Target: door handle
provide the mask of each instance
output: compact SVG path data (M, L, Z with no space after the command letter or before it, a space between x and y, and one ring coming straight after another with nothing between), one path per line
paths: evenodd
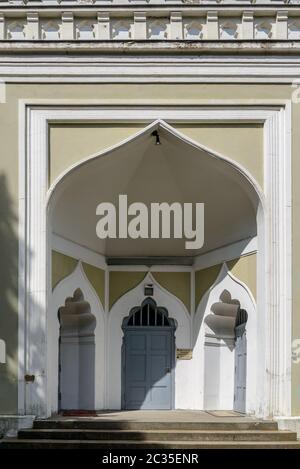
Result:
M170 373L171 371L171 370L168 366L166 369L166 373Z

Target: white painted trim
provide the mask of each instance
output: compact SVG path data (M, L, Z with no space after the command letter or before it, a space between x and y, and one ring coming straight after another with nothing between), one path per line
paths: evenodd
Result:
M37 0L2 0L3 7L6 11L15 12L25 11L21 8L26 4L27 8L37 9L42 12L45 10L46 14L54 11L58 12L66 8L66 5L61 5L62 0L40 0L40 4L37 8ZM63 3L68 4L68 8L77 7L76 11L88 13L91 15L100 7L111 8L111 0L63 0ZM281 0L264 0L263 4L256 4L254 8L258 11L269 12L268 6L274 8L284 9L294 11L293 6L298 7L297 0L292 0L287 4ZM204 0L201 5L204 9L208 9L216 8L221 10L226 8L237 12L241 7L240 2L232 2L232 0L224 0L221 5L218 0ZM123 10L129 7L134 7L141 4L140 0L117 0L113 3L119 9ZM172 0L172 5L177 5L176 8L190 11L192 9L198 14L197 4L184 4L179 0ZM156 9L169 9L169 4L168 0L160 0L159 3L155 0L149 0L149 4ZM253 2L250 0L243 1L243 8L253 7ZM43 5L43 9L39 8Z
M86 247L73 242L56 234L52 234L52 249L57 252L64 254L86 263L101 269L107 269L106 261L104 256Z
M239 241L223 247L214 250L209 252L202 255L198 255L195 259L193 266L194 270L200 270L228 261L252 254L257 252L257 237L253 238Z
M25 356L26 346L25 339L27 334L26 327L26 314L27 310L26 303L26 293L27 287L26 283L27 277L27 268L26 261L27 257L26 250L27 239L26 220L26 211L27 207L26 200L26 187L27 175L26 156L27 152L26 145L26 133L21 131L19 135L18 143L19 159L19 205L18 209L19 213L19 227L18 229L19 243L18 295L18 378L18 414L23 416L26 412L25 405L25 380L24 380L26 365L26 354ZM21 129L26 121L26 116L27 108L21 103L19 103L19 128Z
M210 109L211 106L216 106L220 108L230 108L235 107L240 108L245 105L250 111L252 107L257 106L261 108L260 111L272 111L274 106L282 107L290 104L290 100L281 98L263 99L259 98L251 99L203 99L169 98L165 99L161 98L157 99L133 98L134 99L122 98L82 99L78 98L68 99L30 98L22 99L18 99L21 107L29 107L37 106L48 107L77 106L82 107L86 110L87 107L95 106L102 107L108 107L112 109L120 108L122 109L127 108L137 110L137 106L155 109L159 106L163 106L166 108L176 107L176 111L183 107L192 109L201 107L203 111ZM252 122L264 124L265 120L265 115L262 117L260 113L255 121L252 114L249 120L245 119L245 122ZM145 122L149 120L143 120L143 117L136 115L132 122L140 121ZM199 114L196 122L203 121L203 116ZM188 121L185 117L184 122ZM131 122L129 118L127 121Z
M281 109L265 125L265 152L269 151L272 157L265 159L265 179L266 195L269 201L269 218L270 226L266 238L266 257L271 259L269 284L265 293L267 306L266 324L267 336L267 349L270 355L268 360L272 368L268 376L271 382L269 386L269 404L273 414L291 416L291 400L286 397L291 395L291 324L292 298L291 294L292 284L291 275L292 263L291 252L292 248L291 243L291 134L290 126L291 120L291 107L288 103L285 110ZM283 132L276 133L276 127L281 127ZM286 346L278 349L278 342Z
M299 81L300 68L299 53L293 57L283 51L279 54L261 57L248 55L242 57L235 55L233 50L225 56L211 57L191 57L187 55L166 57L158 53L149 60L136 52L136 56L132 58L121 56L115 58L105 55L101 58L98 53L96 57L89 56L89 65L80 57L55 55L55 57L45 55L26 58L15 51L11 57L7 51L0 59L0 79L8 83L146 83L276 83L291 83Z
M38 375L45 369L45 356L42 345L45 341L46 324L45 319L46 306L49 299L49 269L46 276L43 266L52 266L49 256L45 207L47 198L47 126L49 121L71 122L72 120L105 122L130 121L159 124L197 148L204 148L214 157L223 159L237 171L246 178L259 196L264 207L260 214L260 232L258 243L261 248L259 269L261 277L258 282L263 292L259 290L258 307L260 311L259 318L265 326L261 328L261 334L268 336L268 355L262 354L261 358L268 373L264 372L261 383L264 390L264 402L260 403L261 414L265 416L274 415L290 415L290 352L291 299L289 293L291 289L291 274L290 255L291 251L290 156L290 106L286 103L281 106L272 107L268 104L257 108L251 101L235 107L209 106L210 102L204 107L136 107L112 107L107 106L90 108L86 105L78 108L63 106L37 108L28 106L25 117L20 123L20 132L26 135L28 147L25 157L27 171L19 176L27 177L26 207L20 204L21 218L26 218L26 226L21 227L20 240L24 239L27 232L27 255L20 249L20 273L26 277L27 309L31 315L26 319L26 309L20 304L20 324L26 327L19 331L20 336L24 334L24 339L20 343L20 356L26 355L26 371ZM169 122L264 122L265 141L266 181L264 197L258 185L247 171L235 162L202 146L174 130L165 120ZM26 396L27 413L35 408L34 394L38 392L41 396L45 391L42 378L35 382L35 392ZM31 355L30 343L40 344L41 352L36 358ZM43 405L37 411L39 415L45 415L47 411ZM20 168L23 163L21 159L25 155L20 152ZM264 337L260 338L264 349ZM22 342L26 350L22 350ZM18 376L23 376L20 370Z

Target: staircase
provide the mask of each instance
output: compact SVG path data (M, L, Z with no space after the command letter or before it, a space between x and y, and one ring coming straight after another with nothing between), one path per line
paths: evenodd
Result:
M0 449L96 449L207 449L211 448L222 449L260 448L273 449L300 449L300 440L297 441L296 433L289 431L279 431L276 422L251 419L244 421L228 421L224 420L206 421L155 421L111 420L107 419L103 420L95 418L56 418L58 419L36 420L32 429L24 429L19 431L18 438L5 438L0 444Z

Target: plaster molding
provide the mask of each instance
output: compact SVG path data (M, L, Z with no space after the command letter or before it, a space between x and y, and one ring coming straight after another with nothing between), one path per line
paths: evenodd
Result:
M72 57L56 54L54 58L45 54L26 57L15 50L12 57L9 51L0 57L0 80L9 83L144 83L221 83L280 83L292 84L299 82L300 68L300 61L299 56L287 55L285 50L282 50L280 55L261 56L257 55L233 56L233 50L226 56L189 56L183 53L185 48L181 48L182 56L172 55L178 48L178 44L169 50L171 56L166 55L162 56L158 50L150 58L140 55L138 50L132 50L133 55L120 55L121 48L116 56L91 55L87 66L86 59L79 55L80 45L73 52ZM150 45L153 52L158 41ZM107 100L111 105L115 100ZM55 47L55 40L50 43ZM32 46L30 42L30 50L32 54ZM167 49L170 44L165 42ZM109 43L112 48L115 43ZM87 50L86 43L83 50ZM179 99L173 102L178 104ZM199 103L195 99L193 103ZM258 99L252 102L258 103ZM59 49L53 51L58 53ZM122 101L126 103L126 98Z
M63 8L67 5L71 7L86 7L111 5L111 0L6 0L2 0L3 5L10 8L12 11L21 6L31 7L32 6L36 7L37 1L38 1L40 7ZM251 0L223 0L220 6L220 0L190 0L188 4L186 4L181 0L173 0L172 3L180 5L183 7L190 7L191 5L200 6L216 5L217 7L221 7L224 5L236 6L245 5L250 5L254 8L266 7L271 5L277 7L286 7L287 3L289 7L299 4L297 0L289 0L288 2L285 0L264 0L262 4L257 4ZM140 5L142 4L159 6L168 5L168 0L114 0L114 5L124 6L133 4Z

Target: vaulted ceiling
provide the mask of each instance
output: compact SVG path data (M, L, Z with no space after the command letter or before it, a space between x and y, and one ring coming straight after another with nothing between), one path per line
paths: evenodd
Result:
M165 125L155 125L159 132L161 145L156 145L152 133L155 127L147 128L137 137L107 153L91 160L71 171L61 182L55 192L53 205L52 228L54 233L97 252L109 257L182 256L194 256L256 235L256 215L258 199L253 188L244 176L227 162L217 157L205 149L200 148L181 138ZM185 249L185 239L114 239L100 240L96 235L96 224L99 218L96 214L96 206L102 202L113 202L117 207L119 194L128 194L128 204L135 202L143 202L150 208L151 202L188 202L205 204L205 235L203 248L197 251Z

